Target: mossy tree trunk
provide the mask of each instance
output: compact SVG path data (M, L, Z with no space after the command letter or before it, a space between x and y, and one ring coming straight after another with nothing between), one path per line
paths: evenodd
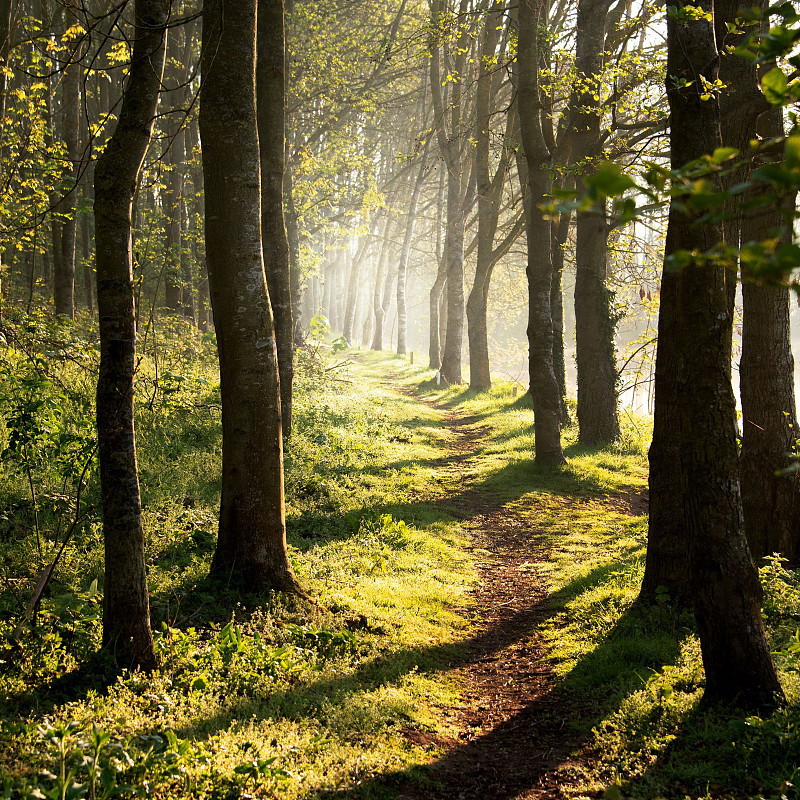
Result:
M541 0L521 0L519 8L519 42L518 57L519 93L518 97L521 137L526 160L529 196L526 202L528 254L526 274L528 282L528 327L530 391L533 399L535 422L535 462L541 464L556 465L565 463L560 438L560 424L561 412L558 386L553 368L553 326L550 302L552 276L551 223L538 208L552 192L552 179L550 157L542 128L542 100L539 82L539 62L538 31L546 13Z
M257 105L261 168L261 218L265 269L270 300L274 318L281 392L281 409L284 438L291 434L293 388L294 332L289 247L284 217L284 173L286 145L285 130L285 45L283 0L259 0L257 30Z
M206 247L211 300L220 360L223 441L222 492L218 540L211 568L212 575L255 591L267 589L299 591L286 550L281 412L277 350L263 261L261 216L260 157L255 104L256 0L205 0L203 8L202 83L199 117L205 189Z
M611 315L611 294L607 283L608 234L609 228L602 202L592 211L578 213L576 219L576 272L575 295L577 392L577 412L580 443L594 446L607 444L619 437L614 339L615 325ZM602 155L601 119L599 82L602 78L605 44L606 21L611 4L610 0L579 0L577 13L576 66L578 77L575 129L573 133L573 152L575 157L583 159L582 174L587 175L593 171L593 161Z
M135 316L132 259L131 220L134 194L152 130L164 67L170 0L135 0L135 31L131 65L116 129L96 164L95 177L96 263L101 357L97 389L97 424L105 557L103 645L115 654L118 663L129 667L154 668L155 660L150 623L133 414L135 350Z

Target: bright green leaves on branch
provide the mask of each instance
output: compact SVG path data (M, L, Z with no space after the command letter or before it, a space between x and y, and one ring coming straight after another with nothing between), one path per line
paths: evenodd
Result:
M595 174L586 178L586 184L589 190L588 195L599 198L613 198L636 186L635 181L623 171L619 165L610 161L604 161L598 167Z
M775 105L784 105L786 93L788 86L788 80L786 75L780 67L775 67L765 74L761 79L761 84L765 97L770 104Z

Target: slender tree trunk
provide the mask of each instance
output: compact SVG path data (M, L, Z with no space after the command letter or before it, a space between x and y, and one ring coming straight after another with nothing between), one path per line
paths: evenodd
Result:
M431 369L439 370L441 366L441 350L440 345L442 340L440 331L441 323L439 311L447 276L447 264L443 254L440 259L436 277L429 296L429 312L430 320L429 343L429 365Z
M85 210L81 216L81 253L83 264L83 284L86 297L86 309L90 314L94 314L94 277L92 267L92 214ZM83 201L89 207L93 202L92 189L94 185L94 161L86 168L86 177L83 183Z
M389 250L389 236L391 224L391 215L387 212L386 221L384 225L381 250L378 262L373 297L373 314L375 321L374 332L370 350L383 351L383 336L385 320L385 313L383 305L383 286L386 275L386 266Z
M553 324L553 367L560 396L561 422L563 426L571 423L566 400L567 396L566 369L564 342L564 323L563 290L562 286L564 265L564 252L568 236L570 223L570 215L562 214L557 224L553 224L551 230L551 250L553 269L550 301Z
M452 73L459 77L450 84L450 93L446 103L441 90L441 74L439 44L434 42L431 50L430 75L435 125L441 154L447 170L447 227L444 250L447 269L447 330L441 360L441 376L448 384L462 383L462 355L464 316L463 258L465 218L465 194L463 184L464 161L459 136L463 114L463 88L464 70L468 50L466 27L456 42ZM431 13L434 25L438 25L439 16L443 11L441 0L431 0ZM459 15L465 17L469 6L467 0L460 0Z
M412 242L418 201L427 170L427 156L429 140L427 140L422 152L420 164L409 202L403 243L398 264L397 291L398 335L397 354L406 354L407 323L406 290L408 265Z
M285 52L283 0L259 0L257 38L257 95L258 129L261 164L261 214L265 269L270 300L274 318L281 392L281 411L284 437L290 437L292 418L294 334L289 248L284 218L285 112Z
M518 96L521 136L526 161L529 195L526 205L526 225L528 248L527 274L529 297L528 329L530 390L533 398L535 421L535 461L540 464L557 465L565 463L560 438L560 404L558 387L553 369L553 325L550 301L552 275L551 224L537 208L550 195L552 186L550 159L541 127L542 105L538 76L539 65L538 30L543 11L542 0L521 0L519 8Z
M476 94L476 106L474 162L478 207L478 240L475 278L468 298L466 311L470 370L470 388L480 391L491 387L491 380L488 345L487 314L489 286L495 262L493 244L499 218L500 195L502 186L493 181L490 173L491 145L490 138L493 104L492 80L495 69L493 61L500 37L502 11L496 2L485 14L483 27ZM497 173L505 173L506 151L504 151ZM510 113L506 119L513 119Z
M301 592L293 574L286 549L280 392L276 344L263 260L260 197L260 160L255 103L256 0L205 0L203 8L202 88L200 100L200 127L205 185L206 243L211 300L220 358L223 440L222 493L218 541L211 568L212 575L228 580L233 577L250 590L271 589Z
M762 592L744 535L737 463L736 412L731 383L730 345L732 326L728 281L735 280L733 270L689 255L689 263L678 273L677 336L678 366L677 395L685 522L687 532L692 596L706 675L705 704L721 701L755 709L771 706L783 697L769 653L760 612ZM668 94L670 105L670 136L672 167L678 169L721 145L719 107L715 97L702 101L703 86L698 75L713 85L717 78L719 61L712 23L704 18L682 21L677 14L668 16ZM683 204L671 202L666 245L666 265L679 250L686 254L707 252L723 239L720 227L712 222L697 222ZM699 0L703 12L713 11L711 0Z
M284 192L285 222L289 253L290 282L292 295L293 316L295 320L295 339L299 334L300 319L303 307L301 292L300 254L300 226L294 198L293 167L291 160L287 158L284 180ZM315 308L308 317L309 320L316 312Z
M167 188L164 194L164 212L166 216L166 236L164 281L165 289L165 307L174 314L181 312L182 296L181 253L183 245L182 239L181 206L183 199L185 144L185 132L182 128L173 135L168 155L168 161L171 168Z
M607 285L607 245L608 229L604 200L591 212L578 212L576 220L576 281L575 288L576 360L578 384L577 416L581 443L594 446L610 443L619 437L614 339L615 325L611 317L612 294ZM601 154L601 116L599 110L599 87L594 84L602 78L605 26L611 0L579 0L576 28L576 68L583 84L576 91L579 111L573 136L574 154L581 159L594 158ZM584 174L591 173L591 164L584 169Z
M103 642L121 665L149 669L156 665L150 623L133 415L135 348L135 315L134 311L131 226L133 196L150 138L163 74L170 0L135 0L135 32L131 65L116 129L97 162L95 176L96 263L101 357L97 389L97 424L105 555Z
M54 277L54 297L56 314L74 318L74 295L77 228L77 196L78 182L81 166L81 156L79 148L80 113L80 82L82 70L80 62L79 45L75 44L62 79L62 98L63 132L67 155L71 166L70 185L69 190L60 201L58 208L59 213L63 215L59 223L61 255L58 262L60 269ZM77 21L74 17L74 8L71 2L69 8L68 21L70 25Z
M463 256L465 229L465 222L461 194L461 176L448 174L447 183L447 232L445 238L444 255L446 266L447 325L441 364L442 377L448 384L460 384L462 380L462 357L464 305L464 283Z
M429 317L430 321L429 334L429 365L431 369L439 370L441 365L441 345L442 339L440 331L440 306L442 295L446 282L446 263L443 257L442 227L444 209L445 172L443 168L440 173L437 197L436 238L437 275L429 294Z
M355 256L353 258L347 282L345 309L342 330L342 335L349 345L353 345L353 334L361 268L367 252L370 247L373 230L368 235L362 238Z
M11 48L11 38L13 14L13 7L12 0L0 0L0 135L2 135L2 121L5 117L7 101L7 87L8 77L6 71L8 65ZM4 181L3 164L3 149L0 145L0 182ZM2 286L0 282L0 310L2 310ZM4 253L0 248L0 268L2 264Z

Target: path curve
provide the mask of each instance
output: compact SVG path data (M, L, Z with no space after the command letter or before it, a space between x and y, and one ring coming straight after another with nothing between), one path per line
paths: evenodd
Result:
M451 507L470 537L480 578L472 592L474 604L468 610L474 630L465 659L454 665L464 704L451 712L459 733L457 739L438 743L445 752L431 767L437 788L402 792L400 800L522 800L562 798L563 769L570 764L570 756L582 743L567 728L568 705L551 666L545 659L546 647L538 627L547 612L547 588L535 565L547 561L547 549L529 522L507 507L497 507L496 498L472 478L478 443L490 429L475 418L461 416L435 403L415 396L445 414L445 421L456 436L449 459L442 467L461 490Z

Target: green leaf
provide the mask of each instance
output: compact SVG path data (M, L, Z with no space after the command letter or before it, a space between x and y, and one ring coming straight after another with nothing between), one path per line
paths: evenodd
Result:
M784 146L784 166L789 169L795 169L800 167L800 132L793 132L787 139Z
M765 96L768 102L773 105L783 105L785 102L785 96L788 84L787 78L784 72L780 68L775 67L761 77L761 83Z
M736 156L739 152L737 148L729 147L722 147L715 149L712 155L712 162L715 164L721 164Z
M635 181L628 175L624 173L619 165L606 160L599 165L595 174L585 179L588 187L595 190L596 194L602 197L615 197L636 186Z

